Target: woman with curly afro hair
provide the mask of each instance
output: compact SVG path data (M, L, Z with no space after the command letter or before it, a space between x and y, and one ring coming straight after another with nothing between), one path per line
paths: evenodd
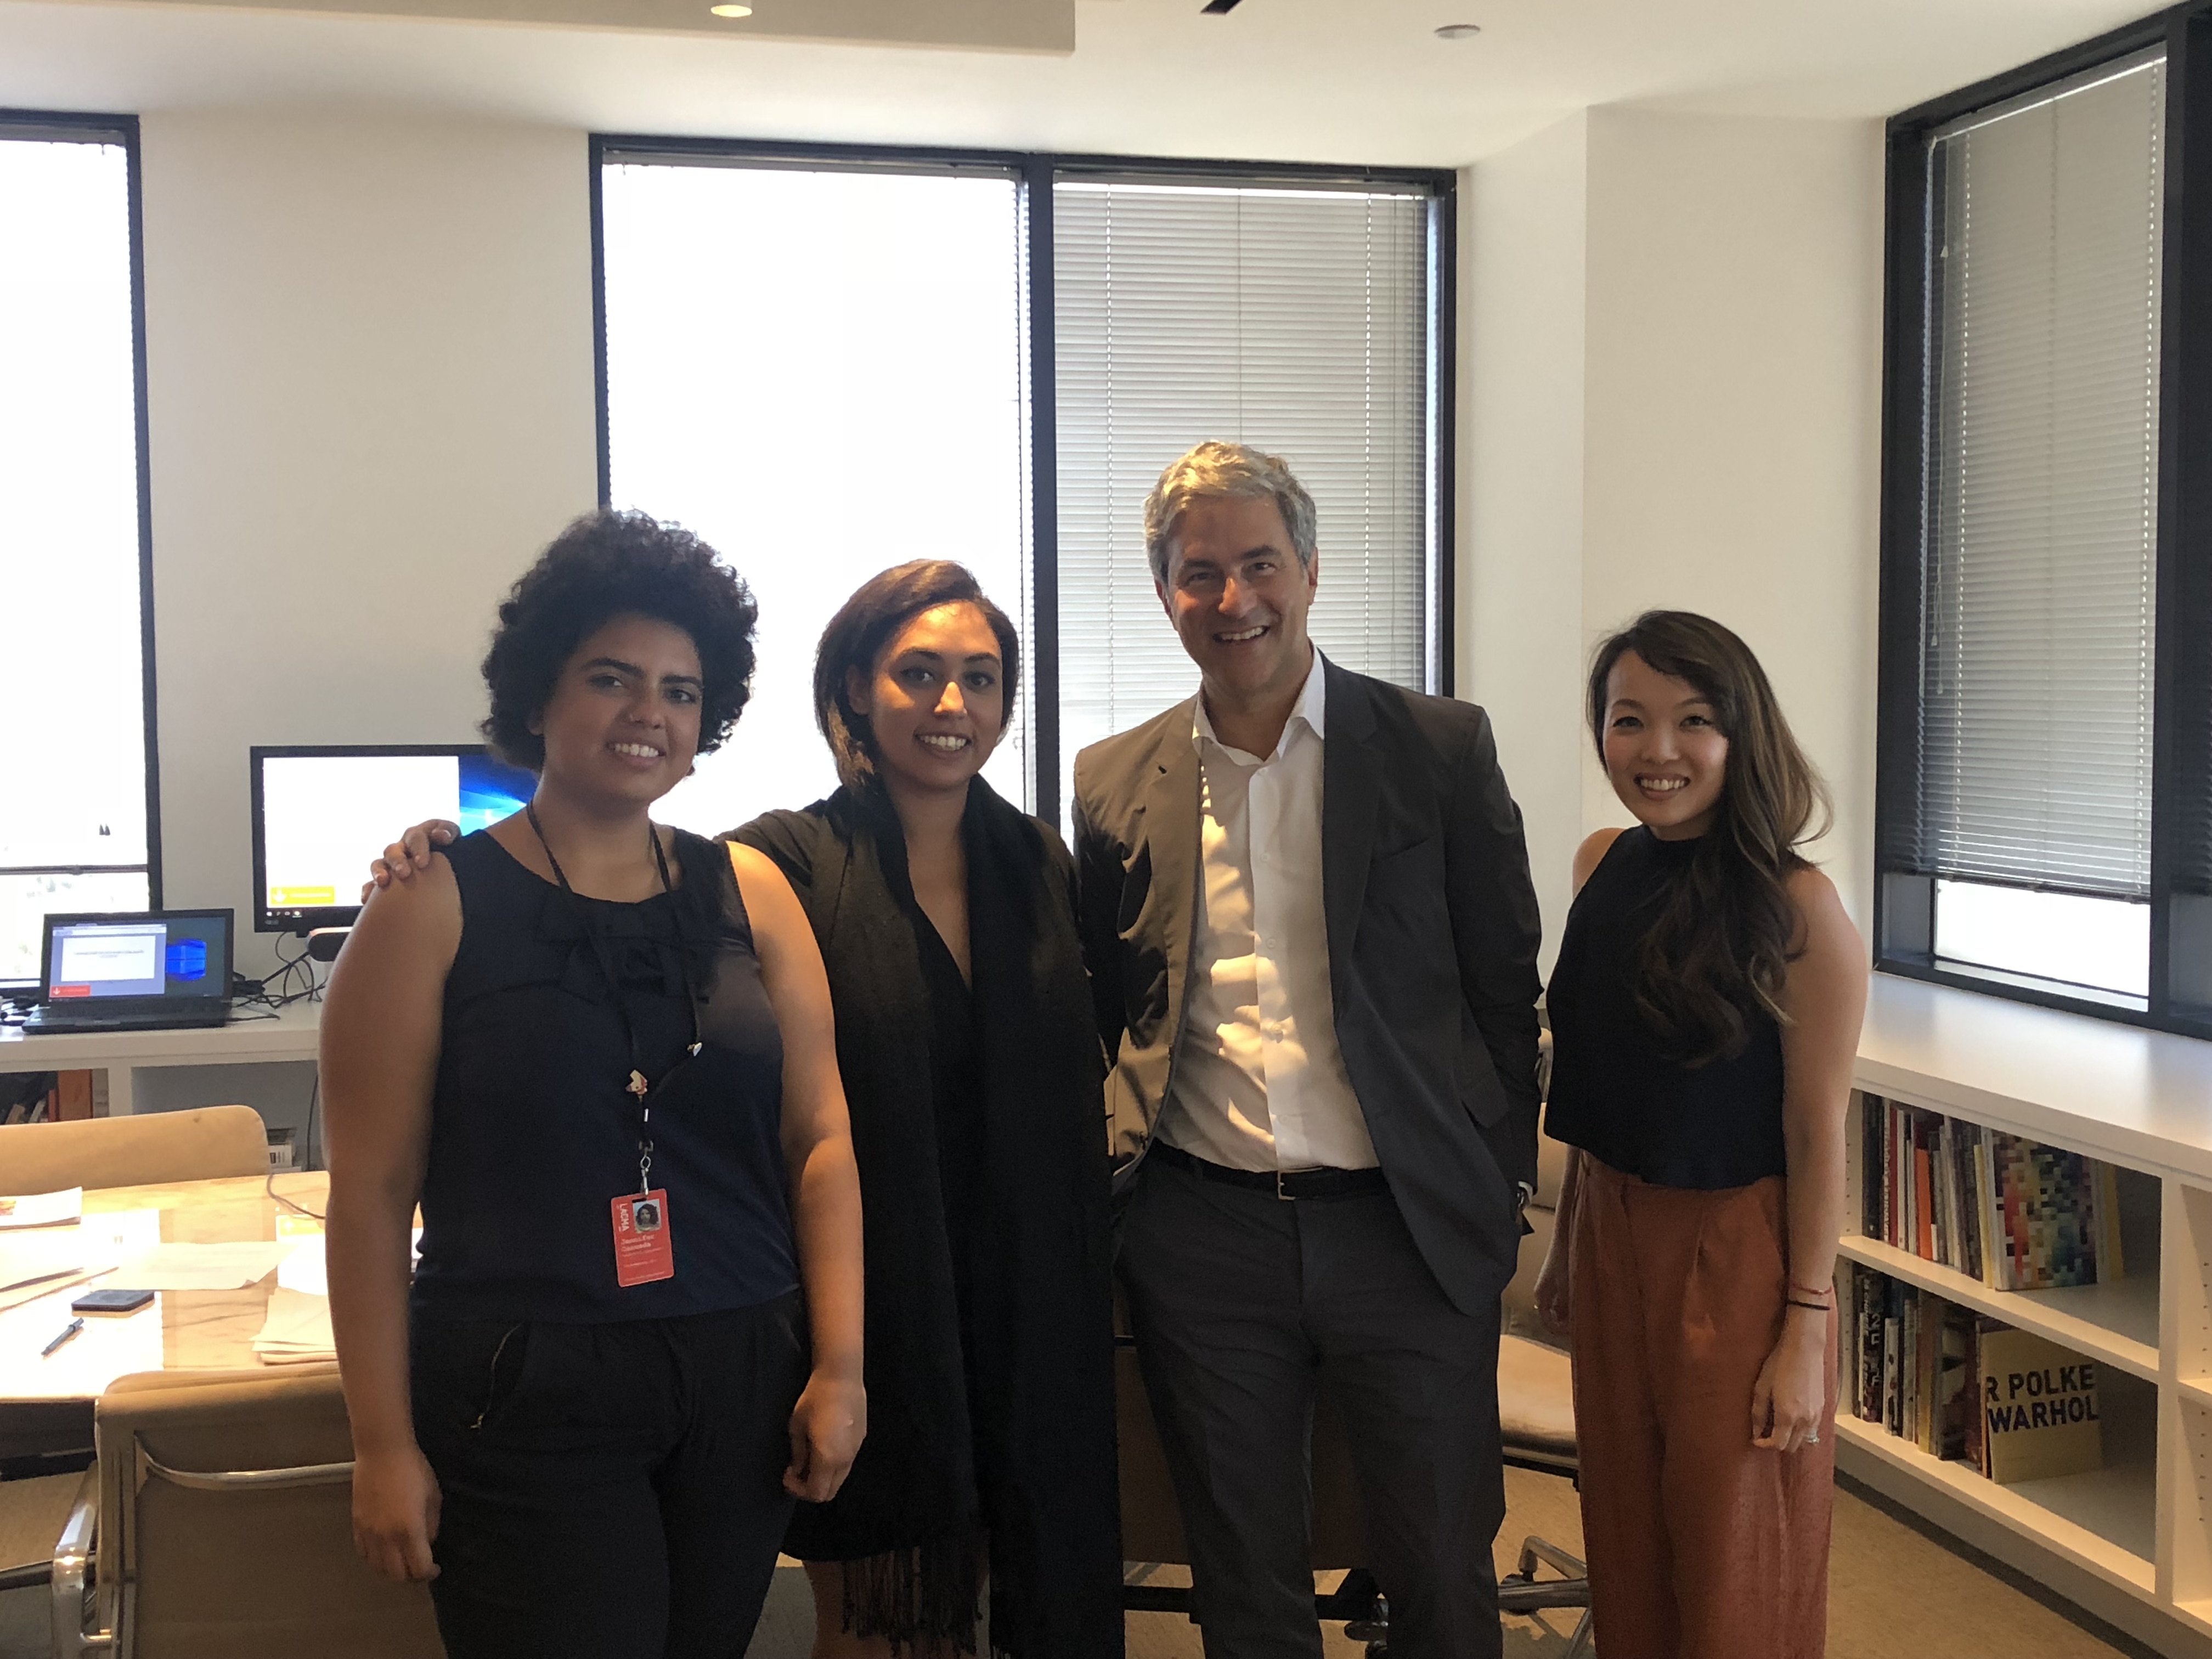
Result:
M815 665L814 708L842 781L836 793L802 810L767 812L728 838L782 870L816 931L837 1015L837 1045L866 1210L866 1376L873 1426L845 1486L831 1501L799 1509L784 1546L805 1563L816 1603L814 1659L943 1659L979 1651L978 1604L988 1579L989 1649L1002 1659L1119 1659L1123 1644L1102 1055L1073 910L1071 860L1055 830L997 795L981 774L1008 729L1022 665L1015 627L960 564L919 559L864 581L824 628ZM452 824L410 829L372 871L379 882L409 877Z
M333 1322L356 1449L356 1544L385 1577L428 1581L448 1653L629 1659L743 1654L796 1498L826 1502L840 1486L865 1433L860 1198L821 952L789 883L769 858L652 823L650 808L726 738L749 696L756 606L744 585L696 538L640 514L599 513L573 523L512 589L483 668L491 698L485 735L538 781L525 811L442 848L416 878L372 894L333 975L322 1027L331 1170L328 1229ZM424 1226L410 1292L409 1227L418 1200Z

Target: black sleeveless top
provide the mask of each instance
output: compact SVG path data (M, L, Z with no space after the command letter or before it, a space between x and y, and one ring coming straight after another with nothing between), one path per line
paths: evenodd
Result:
M1695 854L1697 842L1664 842L1640 825L1619 836L1573 902L1547 995L1555 1054L1545 1125L1548 1133L1653 1185L1722 1190L1786 1173L1783 1124L1784 1068L1780 1028L1761 1010L1748 1016L1749 1040L1741 1052L1692 1069L1668 1057L1635 1004L1633 981L1638 948L1668 883Z
M424 1226L412 1300L419 1310L465 1317L603 1323L757 1306L798 1285L780 1132L782 1046L726 848L677 832L678 889L633 904L575 897L532 872L481 830L446 851L461 892L464 933L444 989L442 1037L421 1206ZM616 1281L610 1205L639 1188L639 1112L625 1086L631 1050L586 926L605 939L652 1094L653 1186L667 1190L674 1278L621 1289ZM698 1054L684 1059L695 1030L684 990L686 963L697 1002Z

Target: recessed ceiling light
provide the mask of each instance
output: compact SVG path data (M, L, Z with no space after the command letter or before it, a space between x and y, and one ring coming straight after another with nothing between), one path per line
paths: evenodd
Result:
M753 8L748 5L733 3L723 3L710 6L708 9L713 15L723 18L741 18L751 15Z
M1454 23L1437 27L1434 32L1437 38L1448 40L1456 40L1472 38L1480 33L1480 26L1474 23Z

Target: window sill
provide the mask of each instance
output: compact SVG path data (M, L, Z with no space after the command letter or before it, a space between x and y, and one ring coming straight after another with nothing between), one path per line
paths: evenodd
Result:
M2065 1011L1912 975L1875 972L1853 1076L1854 1087L1911 1104L1950 1112L2041 1141L2212 1186L2212 1042L2127 1024L2111 1017Z

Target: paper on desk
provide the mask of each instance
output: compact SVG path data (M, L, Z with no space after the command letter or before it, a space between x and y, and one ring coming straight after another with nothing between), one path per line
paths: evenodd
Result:
M75 1224L80 1219L82 1206L82 1187L46 1193L11 1196L0 1195L0 1230L52 1227Z
M271 1297L264 1325L252 1344L258 1360L270 1364L307 1363L336 1358L328 1297L286 1288L281 1281Z
M202 1243L168 1243L124 1257L116 1266L114 1282L118 1288L163 1291L224 1291L242 1289L256 1284L277 1267L295 1241L273 1240Z
M277 1287L315 1297L327 1297L328 1286L325 1236L318 1234L285 1241L292 1248L278 1268ZM415 1229L412 1234L411 1252L419 1257L421 1229Z
M330 1297L312 1297L306 1292L277 1285L270 1299L270 1315L254 1340L254 1358L266 1364L304 1364L311 1360L335 1360L339 1352L330 1333Z
M75 1229L66 1230L40 1230L0 1237L0 1292L86 1269L93 1261Z
M125 1255L157 1245L160 1234L160 1212L151 1209L87 1216L79 1226L0 1232L0 1311L109 1273Z

